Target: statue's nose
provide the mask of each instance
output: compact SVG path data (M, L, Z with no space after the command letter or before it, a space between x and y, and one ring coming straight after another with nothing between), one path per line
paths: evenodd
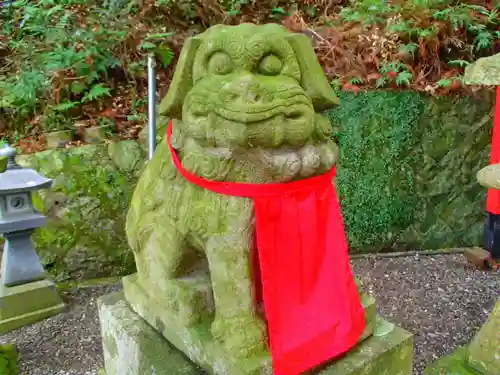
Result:
M252 80L242 79L232 83L225 91L225 96L229 103L240 104L255 104L264 103L269 101L269 97L263 89L259 83Z

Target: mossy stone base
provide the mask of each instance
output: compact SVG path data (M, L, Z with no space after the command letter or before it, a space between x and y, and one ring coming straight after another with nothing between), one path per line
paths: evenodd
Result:
M245 362L234 363L230 355L215 344L208 333L209 326L200 325L189 330L167 329L175 322L175 317L170 316L158 321L159 316L165 317L165 314L154 314L155 308L150 304L143 304L141 315L150 315L146 322L140 315L133 311L123 293L116 293L101 298L99 302L99 311L101 323L106 371L106 375L193 374L200 374L204 373L194 363L198 363L210 373L218 375L259 375L272 374L271 358L267 352L258 357L250 358ZM413 339L410 333L381 319L372 319L373 335L363 341L346 356L310 374L337 375L411 375ZM134 293L133 286L138 287L133 276L124 278L124 285L129 296ZM366 314L371 314L374 309L374 299L366 298L370 303ZM145 294L140 289L136 289L136 301ZM165 339L167 335L172 338L170 342ZM162 321L170 324L162 327ZM181 353L186 353L191 359Z
M38 281L12 287L6 287L0 282L0 334L4 334L11 331L30 324L40 321L64 311L66 307L59 295L53 282L49 280Z
M495 375L500 374L500 298L496 304L489 318L480 330L475 336L469 346L469 351L468 362L469 366L479 371L485 375Z
M467 363L468 347L461 347L451 354L440 359L432 364L424 370L424 375L484 375L479 372L469 367Z
M312 372L309 374L328 375L411 375L413 364L413 335L409 332L386 321L378 317L373 335L359 344L354 348L344 357L335 361L321 370Z
M242 359L228 358L226 350L212 339L210 331L210 319L204 319L200 324L187 327L178 320L178 314L159 302L156 298L151 298L146 290L137 279L137 273L123 278L124 293L133 310L142 317L176 347L184 353L194 362L216 374L256 374L260 375L272 374L272 362L267 349L253 356ZM376 306L375 299L364 294L362 300L365 310L367 325L361 339L364 340L372 334L376 318ZM205 286L209 288L210 284Z
M500 299L496 305L491 315L485 324L475 336L468 347L461 347L451 354L440 359L432 364L424 371L424 375L500 375Z
M131 310L122 292L116 292L100 298L98 304L103 345L105 368L105 374L111 375L199 375L201 371L185 357L139 316Z

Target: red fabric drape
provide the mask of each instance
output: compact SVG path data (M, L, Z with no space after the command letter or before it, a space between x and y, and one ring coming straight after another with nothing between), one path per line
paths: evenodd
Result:
M491 148L491 155L490 164L495 164L500 163L500 85L498 88L497 86L496 104L494 116L493 131L492 141ZM494 214L500 214L500 190L494 189L489 189L487 194L487 198L486 207L487 212Z
M167 132L167 140L174 164L182 176L192 183L206 189L221 194L251 198L254 203L256 219L256 238L264 307L268 325L274 375L296 375L315 367L346 352L357 343L365 327L365 316L348 258L348 251L340 209L332 180L335 174L335 168L327 174L300 181L286 183L254 184L210 181L194 175L184 169L170 142L172 127L171 122Z

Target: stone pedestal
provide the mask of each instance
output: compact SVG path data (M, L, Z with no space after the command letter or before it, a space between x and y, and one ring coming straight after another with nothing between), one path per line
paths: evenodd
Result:
M424 375L483 375L468 366L467 361L468 350L467 347L461 347L451 354L447 356L442 358L434 363L424 371Z
M18 352L15 346L11 344L4 345L0 345L0 374L5 375L18 375L19 371L17 363Z
M496 305L489 319L473 339L468 347L461 347L453 353L437 361L424 371L424 375L496 375L500 374L500 299Z
M109 295L99 299L99 311L103 341L106 375L144 375L203 374L202 366L209 374L222 375L272 375L272 363L268 352L243 360L236 361L212 340L207 323L187 329L180 329L175 324L175 317L168 314L155 314L154 299L150 300L138 284L134 275L123 279L127 297L122 292ZM412 375L412 359L413 341L410 333L375 316L375 301L369 297L363 297L368 324L365 334L360 344L342 358L309 374L338 375ZM139 314L133 311L140 308Z
M31 324L57 314L65 309L65 305L58 294L54 283L48 280L42 280L12 287L6 287L0 281L0 334L4 334L8 332L29 324Z
M31 236L33 229L29 229L8 233L4 233L5 243L2 256L1 271L3 284L8 287L11 287L36 281L43 280L45 276L45 271L33 246ZM45 221L45 217L39 214L38 218L41 222Z

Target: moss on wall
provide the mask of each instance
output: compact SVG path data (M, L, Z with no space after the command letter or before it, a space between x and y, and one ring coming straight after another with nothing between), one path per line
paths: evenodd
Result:
M34 238L37 250L41 257L44 265L58 281L73 279L84 279L126 274L134 271L133 256L128 247L125 235L125 217L134 187L145 160L145 152L136 141L124 141L107 145L89 145L77 148L50 150L33 155L20 157L20 163L35 169L46 176L54 179L53 188L49 191L41 191L34 196L34 205L48 216L48 225L36 231Z
M425 106L425 101L421 96L408 92L396 95L388 92L373 92L356 95L342 95L339 108L329 112L329 117L332 121L337 139L341 147L341 159L339 165L337 183L347 229L351 245L359 250L371 247L379 248L392 244L398 236L398 232L412 223L416 202L413 167L415 155L407 152L414 144L413 133L419 118Z
M490 148L493 93L486 90L473 97L462 96L435 98L412 92L373 92L341 95L341 106L328 114L341 147L342 155L339 166L337 183L352 251L380 250L394 248L435 248L477 245L481 244L484 215L484 199L486 191L477 184L475 176L478 170L487 164Z

